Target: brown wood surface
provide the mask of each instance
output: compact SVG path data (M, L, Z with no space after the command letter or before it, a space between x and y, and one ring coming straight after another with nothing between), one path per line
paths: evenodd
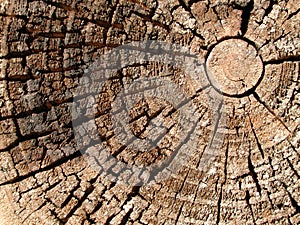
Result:
M77 0L0 0L0 224L46 225L63 224L75 225L80 224L221 224L300 224L300 95L299 91L300 25L299 0L133 0L126 1ZM170 126L169 139L158 149L145 153L137 153L120 147L111 132L109 117L110 105L123 84L144 76L163 76L167 74L190 95L200 114L204 133L209 127L210 112L203 96L206 91L224 92L224 111L226 115L226 124L222 129L225 136L217 157L209 170L203 173L197 167L207 140L206 132L199 140L199 149L190 162L182 166L179 172L160 182L142 186L134 186L113 183L91 168L76 146L73 132L71 110L75 89L86 68L101 55L116 47L126 43L148 39L164 41L188 47L203 61L208 60L207 68L216 77L227 78L217 87L208 82L205 90L197 89L181 70L156 63L138 65L122 69L117 77L109 81L103 94L100 98L96 121L101 135L118 159L130 164L146 165L169 158L177 139L176 126ZM170 122L177 116L170 114L170 105L162 100L149 99L139 102L131 112L132 122L131 126L137 136L148 135L145 128L152 117L159 116ZM242 40L244 44L234 57L235 41L228 44L229 58L217 47L229 40ZM244 56L245 43L251 44L258 58ZM239 71L249 74L240 77Z

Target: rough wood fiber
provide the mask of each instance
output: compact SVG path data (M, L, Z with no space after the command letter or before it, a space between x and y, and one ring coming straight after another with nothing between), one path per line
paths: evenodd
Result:
M80 0L27 0L1 0L0 5L0 169L1 201L0 224L70 224L239 224L300 224L300 165L299 161L300 137L300 106L299 80L300 40L300 5L298 0L206 0L202 1L176 0L132 0L128 1ZM183 87L190 96L202 116L204 134L200 141L199 153L176 174L164 181L150 186L132 187L111 182L92 170L76 148L72 129L71 107L76 86L86 67L99 56L113 48L128 42L151 39L175 43L189 47L204 61L212 50L229 37L247 41L255 48L264 68L263 72L254 74L248 79L238 77L241 83L255 81L251 85L245 83L245 90L235 90L232 97L230 86L222 82L227 116L224 142L215 163L207 173L200 173L197 166L207 139L205 128L210 114L203 96L203 90L199 89L178 69L155 63L125 68L107 84L107 91L101 96L96 120L99 132L119 159L131 164L146 165L169 157L176 142L176 126L172 126L169 103L153 99L140 101L131 112L133 120L131 126L137 136L147 135L148 119L158 115L170 122L169 138L161 148L145 154L137 154L129 149L122 149L111 134L108 113L115 95L125 82L129 82L141 76L162 76L171 72L172 79ZM220 69L232 71L245 70L245 65L251 69L250 62L234 60L232 64ZM254 71L260 71L259 61L253 61ZM214 91L214 86L207 82L206 91ZM208 69L216 68L210 58ZM219 64L214 73L219 74Z

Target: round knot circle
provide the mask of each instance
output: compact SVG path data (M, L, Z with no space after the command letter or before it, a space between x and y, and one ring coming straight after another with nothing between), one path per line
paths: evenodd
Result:
M260 80L263 75L263 63L254 45L247 41L241 39L233 38L231 39L223 40L212 48L208 55L206 62L206 69L208 77L213 87L218 91L227 96L236 97L243 96L251 93L252 90L258 85Z

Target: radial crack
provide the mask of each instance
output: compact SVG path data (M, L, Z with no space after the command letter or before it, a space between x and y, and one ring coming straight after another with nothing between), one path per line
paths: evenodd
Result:
M255 138L257 145L258 148L262 156L263 159L264 157L264 152L260 143L257 135L254 128L253 124L251 120L251 118L248 114L249 121L251 126L251 129Z
M288 56L277 59L270 60L268 61L264 61L264 65L275 64L280 64L286 62L299 62L300 60L300 55L290 55L292 56Z
M291 134L291 131L281 118L266 104L260 97L256 92L253 92L253 95L257 101L265 107L279 122L284 126L287 131Z
M248 25L250 20L251 12L253 10L254 6L254 0L250 0L252 1L249 1L247 5L243 8L243 12L241 17L242 17L241 25L240 29L242 37L243 36L245 35L248 29Z
M251 159L251 153L249 148L248 164L248 166L250 173L251 176L256 185L257 190L261 196L261 189L258 178L257 173L256 173L253 165Z
M255 219L254 215L253 210L250 203L250 195L248 190L246 190L246 195L245 199L248 206L250 210L253 222L254 225L256 225Z

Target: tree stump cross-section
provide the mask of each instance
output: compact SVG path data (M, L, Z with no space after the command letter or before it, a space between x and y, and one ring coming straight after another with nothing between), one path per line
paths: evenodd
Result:
M300 137L300 83L299 72L300 50L300 6L298 0L126 0L0 0L0 224L48 225L61 224L75 225L101 224L200 224L300 224L300 165L299 161ZM159 62L143 62L121 68L105 82L93 109L94 116L83 121L83 134L92 130L90 121L94 121L98 137L114 158L128 165L145 166L166 161L172 157L181 144L180 110L184 103L176 107L162 98L139 98L128 112L129 128L137 139L144 140L152 135L151 121L162 121L166 129L164 137L157 146L149 151L137 151L116 138L111 113L115 100L123 89L142 78L153 78L168 79L178 86L197 110L197 126L190 126L191 134L198 129L197 147L189 161L182 164L177 172L161 180L155 178L148 184L136 186L113 182L99 170L95 170L75 139L73 123L77 113L73 109L74 97L85 108L93 104L83 96L76 96L78 86L93 64L102 56L123 45L147 40L159 41L185 47L195 56L199 65L196 75L192 78L181 68ZM217 131L221 134L216 155L206 171L199 169L214 129L214 110L225 116L225 121L217 124ZM214 95L222 97L222 107L212 109ZM92 159L97 163L110 167L104 157ZM118 173L118 168L112 167L108 169L113 174ZM92 142L92 137L81 142Z

